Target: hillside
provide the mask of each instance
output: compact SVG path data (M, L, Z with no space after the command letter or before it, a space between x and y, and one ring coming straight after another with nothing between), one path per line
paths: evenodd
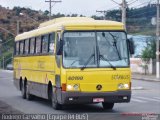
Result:
M27 30L33 29L33 28L38 26L37 24L39 23L34 22L34 20L40 22L48 20L48 16L44 15L46 14L40 11L35 11L28 8L25 8L15 7L12 9L11 10L3 7L1 5L0 7L0 27L2 27L10 31L15 34L16 34L16 30L17 22L18 21L21 23L20 26L21 24L20 28L20 32L29 31ZM1 32L6 35L4 32L5 31L0 30L0 32Z
M5 8L1 6L0 7L0 27L4 28L15 34L16 34L16 30L17 22L18 20L21 24L20 25L20 33L33 29L38 26L38 23L40 23L49 19L48 16L49 12L47 11L44 12L40 11L31 10L30 8L25 8L15 7L12 9ZM155 28L155 26L151 25L151 19L156 16L156 5L149 5L139 8L128 8L127 11L127 29L129 33L140 33L144 34L146 33L143 31L148 31L146 34L154 34L153 32L149 32L150 30L154 30ZM114 10L108 11L105 17L106 17L106 19L112 20L121 21L121 11L116 9ZM0 29L0 39L7 38L7 34L8 35L4 30ZM58 14L51 16L54 18L64 16L66 15L62 14L58 13ZM93 18L98 19L103 19L102 17L94 16L92 16ZM70 16L77 16L77 14L74 14Z
M151 23L151 19L154 17L156 17L156 4L152 4L138 8L127 8L127 32L130 34L136 34L151 35L155 35L155 25L154 27ZM113 20L117 21L121 21L121 10L119 9L114 9L116 10L112 10L108 11L106 15L105 14L105 19ZM92 16L96 19L103 19L103 17Z
M14 38L13 34L17 34L17 21L21 22L20 23L20 33L28 31L38 27L39 23L46 21L50 18L48 17L49 11L38 11L32 10L29 8L14 7L13 9L10 9L0 6L0 43L1 41L0 48L0 68L2 65L2 58L4 55L6 59L9 59L6 62L6 64L10 62L13 51L14 42ZM151 35L155 35L155 25L154 27L151 23L151 18L156 16L156 5L149 5L139 8L127 8L127 32L130 34L136 34ZM110 20L121 21L121 12L122 11L114 9L116 10L112 10L108 11L105 17L106 19ZM66 16L63 14L59 13L52 15L52 18L62 17ZM96 19L104 19L102 15L101 17L93 15L92 17ZM76 13L71 15L66 15L68 16L78 16ZM8 29L12 34L8 34ZM79 16L83 16L84 15L79 15Z
M3 55L5 58L5 65L11 61L11 55L12 57L14 43L13 43L15 35L17 34L17 21L21 22L20 23L20 33L33 29L38 26L38 23L48 20L48 17L46 13L48 11L44 12L31 10L32 9L26 8L15 7L12 9L10 9L0 6L0 67L2 67L2 61ZM20 14L24 13L23 14L23 15ZM37 21L39 22L34 22Z

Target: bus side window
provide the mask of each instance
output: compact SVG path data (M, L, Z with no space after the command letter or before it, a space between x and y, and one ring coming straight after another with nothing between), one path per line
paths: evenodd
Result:
M24 41L20 41L20 55L23 55L24 45Z
M42 35L42 53L47 53L48 51L48 35L44 35L43 37Z
M36 48L35 52L38 54L41 53L41 37L36 37Z
M16 55L19 55L19 42L16 42Z
M25 42L24 54L27 55L29 52L29 39L26 39Z
M35 38L31 38L30 41L30 54L34 54L35 48Z
M55 51L55 47L54 49L55 45L55 33L51 33L53 34L49 34L49 53L53 53L54 55Z

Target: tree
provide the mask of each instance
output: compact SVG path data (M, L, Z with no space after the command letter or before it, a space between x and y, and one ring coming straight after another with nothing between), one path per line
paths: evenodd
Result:
M45 10L44 13L45 16L48 16L49 15L49 11L47 10Z
M143 67L145 71L145 76L147 74L148 66L150 59L155 59L156 57L156 40L152 40L148 42L146 47L145 48L142 52L142 54L141 58L144 63L146 63L141 67Z

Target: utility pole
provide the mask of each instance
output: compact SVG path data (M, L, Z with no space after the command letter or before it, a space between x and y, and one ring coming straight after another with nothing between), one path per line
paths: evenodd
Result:
M159 0L157 0L157 21L156 19L157 23L156 25L157 25L156 29L157 27L156 32L157 39L156 48L157 46L156 55L156 77L159 78L160 78L160 42L159 44L160 40L160 4Z
M5 69L5 57L3 55L3 69Z
M49 12L50 10L49 18L51 21L52 9L52 3L58 3L63 2L61 0L57 1L48 0L50 1L46 1L44 2L49 2Z
M19 34L20 28L20 22L21 21L17 20L17 36Z
M122 0L122 6L121 4L122 10L122 22L124 25L125 30L127 30L126 27L126 11L127 5L126 0Z
M112 1L121 7L122 13L122 22L124 25L125 30L127 30L126 27L126 12L127 4L126 0L122 0L122 3L120 4L114 0L110 0Z
M103 14L104 14L104 20L106 20L106 15L107 11L103 10L104 11L97 10L95 11Z

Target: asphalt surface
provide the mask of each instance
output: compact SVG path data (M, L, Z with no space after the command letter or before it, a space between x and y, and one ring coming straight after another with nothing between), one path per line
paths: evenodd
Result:
M50 102L44 99L39 98L35 98L33 101L29 101L22 99L20 91L17 90L13 84L13 76L12 78L13 72L11 71L6 71L0 70L0 101L4 102L13 108L26 114L59 114L57 115L64 114L68 114L66 115L72 114L76 114L80 116L88 116L82 118L87 118L90 120L98 120L96 119L103 120L118 120L116 119L123 120L129 120L127 119L134 120L142 120L142 117L146 117L143 115L150 114L148 115L160 114L160 82L151 82L136 80L132 79L132 98L130 103L119 103L115 104L113 110L107 111L102 109L102 105L100 104L80 105L73 105L65 106L64 110L54 110L51 106ZM160 120L160 115L157 119L155 120Z

